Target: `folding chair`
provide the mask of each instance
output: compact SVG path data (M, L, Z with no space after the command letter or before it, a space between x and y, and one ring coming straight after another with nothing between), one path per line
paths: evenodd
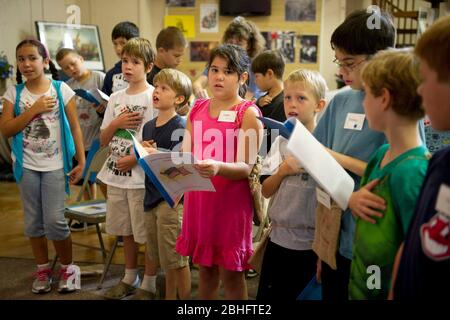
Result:
M106 220L106 200L93 200L89 185L89 180L95 181L95 176L102 168L109 154L109 147L100 149L91 157L88 168L84 173L84 181L80 190L76 198L76 202L65 207L65 216L69 221L69 226L74 219L82 223L89 223L95 225L98 238L100 244L100 248L73 241L73 244L101 251L104 264L104 270L98 286L100 288L108 271L117 245L118 239L115 240L112 247L109 252L109 256L107 257L108 252L105 248L101 231L100 223L104 223ZM82 200L84 192L87 192L91 200ZM53 268L57 259L57 255L53 262Z

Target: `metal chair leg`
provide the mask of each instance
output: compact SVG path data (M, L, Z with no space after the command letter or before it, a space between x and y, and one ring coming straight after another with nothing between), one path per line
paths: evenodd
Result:
M113 257L117 246L119 237L116 237L116 238L111 248L105 265L104 266L103 272L99 281L98 286L97 284L97 289L101 289L105 278L108 271Z
M51 267L50 267L52 271L53 272L56 265L58 259L58 255L56 253L55 255L52 262Z
M107 252L104 245L103 238L101 232L100 224L98 223L95 224L97 234L98 236L99 241L102 253L103 261L105 264L107 256Z

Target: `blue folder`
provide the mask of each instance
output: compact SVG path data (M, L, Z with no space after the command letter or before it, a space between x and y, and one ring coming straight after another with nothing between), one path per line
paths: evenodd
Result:
M295 118L290 118L288 119L283 123L270 118L262 117L256 117L261 121L262 121L264 125L270 129L275 129L279 130L279 134L284 137L284 138L289 139L294 129L295 123Z
M96 106L100 105L100 101L99 101L95 98L93 94L86 90L82 89L75 89L74 91L76 94L77 95L90 102L95 104Z
M322 289L321 284L317 282L315 274L313 277L297 298L297 300L322 300Z

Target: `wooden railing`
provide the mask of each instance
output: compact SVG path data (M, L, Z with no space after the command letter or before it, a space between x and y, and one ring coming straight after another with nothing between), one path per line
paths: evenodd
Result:
M393 15L395 24L397 29L396 47L407 47L414 46L417 39L418 29L419 11L420 1L416 0L373 0L372 4L377 6L389 12ZM426 0L431 4L431 8L438 9L440 3L447 0Z
M417 7L416 0L374 0L373 4L378 6L383 10L390 12L394 18L394 22L396 26L397 30L396 47L405 47L414 46L417 39L417 33L418 17L419 13L416 9Z

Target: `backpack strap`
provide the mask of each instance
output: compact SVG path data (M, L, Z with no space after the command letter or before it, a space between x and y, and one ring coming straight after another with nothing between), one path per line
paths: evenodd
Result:
M21 94L24 88L25 88L25 84L23 83L16 85L16 98L14 106L14 110L15 116L21 115L20 114L20 100Z
M61 81L52 80L52 84L56 91L59 104L60 108L60 121L61 139L61 143L63 160L63 164L64 172L66 180L66 187L65 189L67 194L70 194L69 178L67 175L72 169L72 160L75 154L75 146L69 123L65 111L65 107L63 98L61 90Z
M19 183L21 180L23 173L23 133L24 132L20 131L13 136L12 145L12 151L16 157L13 168L13 171L16 182ZM20 100L21 94L26 84L22 83L16 85L16 97L14 107L14 114L16 117L19 116L21 112L20 107Z

